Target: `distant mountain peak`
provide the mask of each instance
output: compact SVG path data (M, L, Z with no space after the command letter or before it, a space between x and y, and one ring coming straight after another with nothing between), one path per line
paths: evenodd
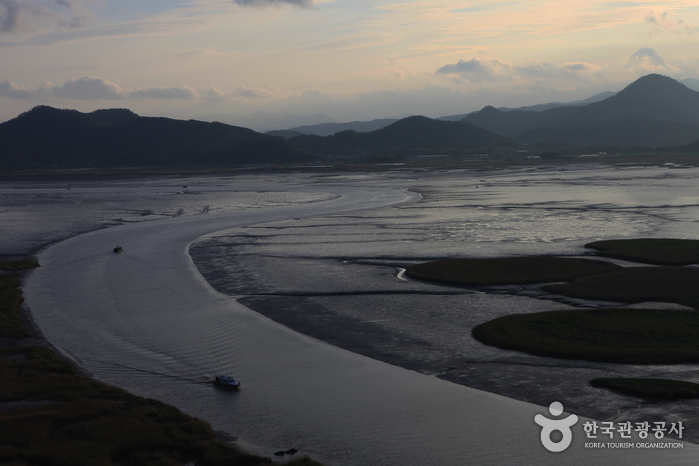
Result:
M667 91L681 92L689 89L683 84L670 77L658 74L649 74L638 79L627 86L616 95L625 95L623 94L642 92L644 93L649 92L657 93Z

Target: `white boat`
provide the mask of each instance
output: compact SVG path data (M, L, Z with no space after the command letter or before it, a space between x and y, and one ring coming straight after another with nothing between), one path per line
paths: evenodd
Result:
M213 383L215 387L220 388L226 390L239 390L241 385L240 383L236 381L233 377L223 374L216 376Z

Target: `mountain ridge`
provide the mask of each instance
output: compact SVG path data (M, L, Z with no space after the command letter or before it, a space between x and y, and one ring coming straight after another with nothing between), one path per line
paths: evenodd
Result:
M650 74L638 79L614 95L601 101L578 107L558 107L538 112L516 110L509 112L503 112L489 105L476 113L469 115L462 120L508 137L519 137L531 131L547 129L552 132L554 128L578 127L633 117L672 122L679 124L699 126L699 92L690 89L672 78L655 74Z
M2 162L2 168L56 166L67 167L90 166L193 164L283 163L315 160L317 157L292 149L283 139L263 135L252 130L218 123L212 123L193 120L177 120L161 117L141 117L127 109L104 109L89 113L68 109L58 109L47 106L38 106L0 125L0 139L4 142Z

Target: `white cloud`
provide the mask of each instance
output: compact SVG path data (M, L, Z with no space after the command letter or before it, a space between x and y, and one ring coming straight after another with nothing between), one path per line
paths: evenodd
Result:
M438 69L435 74L442 75L455 75L475 83L485 82L497 82L510 80L513 68L512 64L493 58L479 58L481 57L468 60L460 60L454 64L448 64Z

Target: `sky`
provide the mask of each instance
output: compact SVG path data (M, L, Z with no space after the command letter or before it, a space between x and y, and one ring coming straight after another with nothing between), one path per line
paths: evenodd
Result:
M128 108L141 115L192 118L218 113L245 115L253 112L323 114L339 122L420 114L433 117L471 112L488 105L513 107L586 98L603 91L620 89L642 75L658 73L678 79L699 76L699 3L695 0L637 1L563 0L465 1L367 0L0 0L0 121L8 120L39 104L90 111L101 108Z

